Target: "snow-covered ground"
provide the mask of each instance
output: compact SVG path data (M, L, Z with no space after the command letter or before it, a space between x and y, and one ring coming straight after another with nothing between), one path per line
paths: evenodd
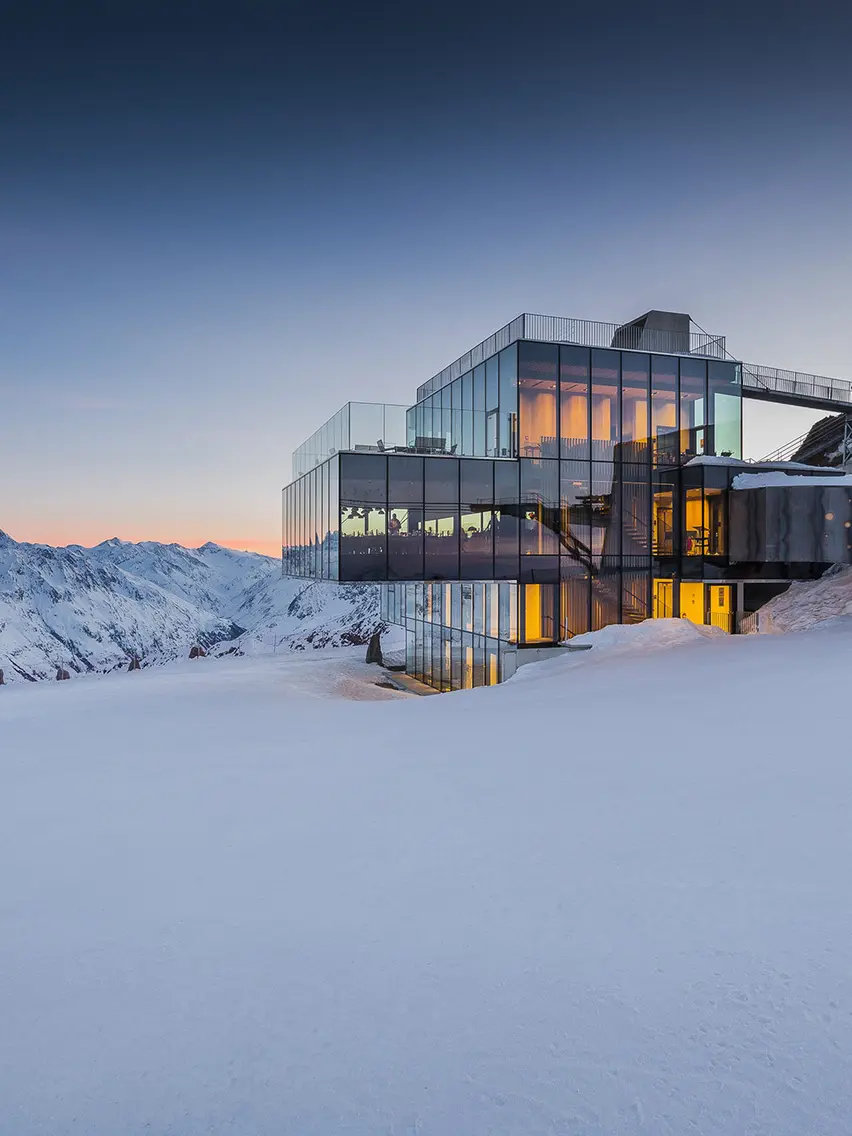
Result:
M0 1131L22 1136L209 1133L388 1136L693 1133L703 1136L847 1136L852 1112L852 907L848 867L852 860L849 668L852 636L842 630L739 638L678 632L666 625L598 639L594 650L523 668L505 687L420 699L378 688L358 649L173 664L162 669L0 689Z

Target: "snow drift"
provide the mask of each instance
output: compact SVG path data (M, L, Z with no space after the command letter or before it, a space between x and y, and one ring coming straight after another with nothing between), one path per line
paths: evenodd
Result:
M847 869L852 857L849 673L852 637L836 631L785 636L699 636L665 648L565 653L534 680L419 700L378 689L353 649L179 664L85 681L0 687L0 1130L22 1136L170 1133L176 1136L404 1136L664 1136L848 1136L852 1105L852 913ZM651 632L630 628L634 646Z

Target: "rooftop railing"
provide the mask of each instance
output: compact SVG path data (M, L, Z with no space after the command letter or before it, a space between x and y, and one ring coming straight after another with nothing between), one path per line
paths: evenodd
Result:
M582 346L648 351L665 354L693 354L723 359L727 357L725 336L712 335L701 330L680 331L647 329L636 323L625 324L523 313L456 360L417 389L417 402L462 375L514 341L525 339L547 342L576 344Z

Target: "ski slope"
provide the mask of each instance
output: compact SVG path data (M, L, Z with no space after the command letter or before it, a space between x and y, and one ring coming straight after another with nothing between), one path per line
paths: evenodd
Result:
M526 667L506 686L421 699L378 688L358 649L178 663L144 672L0 688L0 1132L24 1136L167 1134L507 1136L699 1133L703 1136L847 1136L852 1112L852 911L848 867L852 860L849 669L852 637L843 630L735 638L678 631L665 624L601 638L593 650Z

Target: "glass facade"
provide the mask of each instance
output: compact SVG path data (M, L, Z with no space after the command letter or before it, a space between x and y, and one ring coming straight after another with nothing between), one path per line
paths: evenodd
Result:
M406 632L406 672L419 680L440 690L463 689L492 685L504 681L515 672L518 634L518 595L516 585L491 581L443 582L426 582L387 584L382 590L381 614L384 621L403 626Z
M348 402L292 453L292 477L297 478L319 465L335 454L348 450L381 451L407 446L406 405Z
M402 622L409 634L411 673L442 689L480 684L514 666L503 649L556 643L615 622L636 622L653 615L674 614L722 625L731 618L730 596L709 590L728 574L726 467L690 462L709 455L741 455L741 380L739 364L704 358L520 340L487 358L408 409L404 447L358 446L327 458L284 489L283 562L286 574L332 580L385 582L390 621Z
M429 395L407 411L407 446L413 453L460 455L475 457L517 457L518 385L518 344L513 344ZM530 345L520 344L521 349Z

